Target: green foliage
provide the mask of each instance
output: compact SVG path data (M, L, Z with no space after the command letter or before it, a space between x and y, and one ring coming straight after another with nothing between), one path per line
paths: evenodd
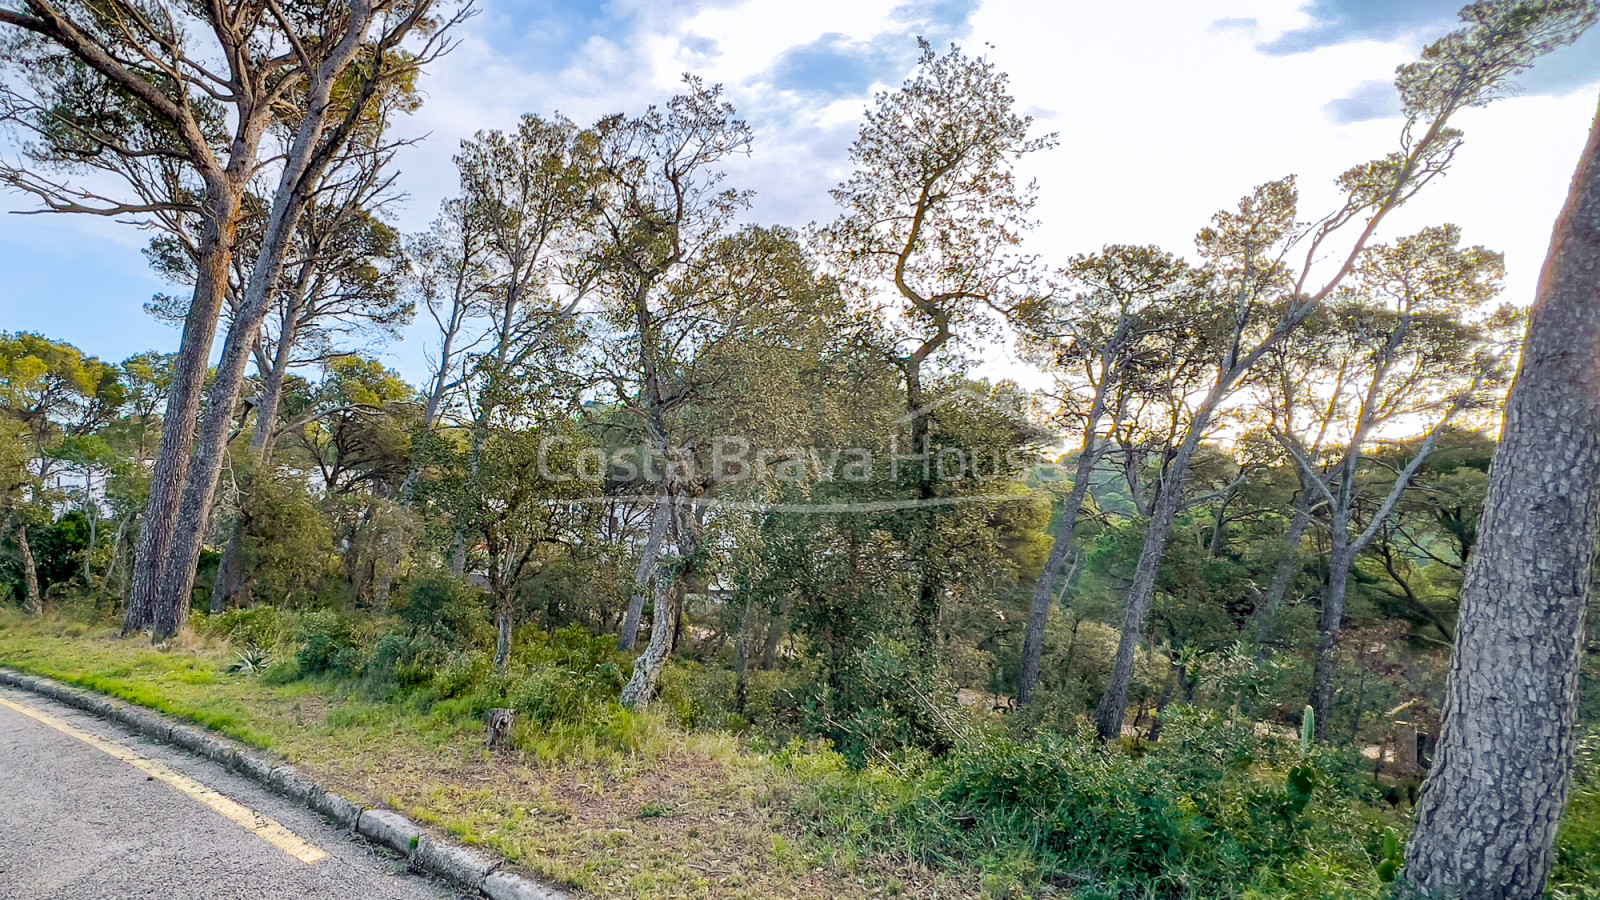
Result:
M1360 797L1343 789L1337 761L1323 756L1288 765L1298 755L1290 742L1260 739L1211 715L1195 712L1174 717L1163 740L1134 756L1101 748L1087 732L1068 737L1047 731L1025 740L985 733L963 742L945 757L917 765L881 763L858 771L843 764L819 770L816 756L791 748L778 758L816 786L801 804L819 833L846 833L872 847L898 849L924 861L975 867L1019 888L1046 883L1071 884L1080 896L1228 897L1259 891L1262 897L1376 896L1380 880L1364 844L1371 822L1356 812Z
M809 732L827 738L837 750L856 765L917 751L945 752L953 748L964 732L965 713L955 704L956 687L936 671L930 671L907 644L889 641L875 641L852 656L816 688L807 709Z
M359 646L355 621L347 616L332 610L319 610L303 615L295 638L301 647L296 656L299 672L304 675L333 675L349 677L359 674L363 668L364 656Z
M412 635L428 635L446 646L460 647L471 646L484 636L488 616L481 592L445 571L430 570L415 576L408 590L391 602L389 610Z

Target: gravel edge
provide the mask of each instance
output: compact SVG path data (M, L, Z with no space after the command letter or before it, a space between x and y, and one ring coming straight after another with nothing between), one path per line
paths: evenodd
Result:
M171 744L219 764L288 799L304 805L371 842L395 851L407 859L412 868L432 875L473 894L496 900L573 900L572 894L504 869L505 859L431 833L396 811L366 806L321 786L290 765L203 728L190 725L153 710L46 678L0 667L0 684L24 690L84 711L152 739Z

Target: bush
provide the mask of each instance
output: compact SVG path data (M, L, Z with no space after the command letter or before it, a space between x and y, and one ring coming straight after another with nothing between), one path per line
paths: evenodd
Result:
M488 615L481 592L448 572L434 570L423 573L412 581L410 587L392 602L389 609L411 634L430 636L444 646L460 649L470 648L486 634Z
M302 618L295 638L302 647L296 657L300 674L307 676L325 674L350 677L360 674L363 668L363 655L359 647L355 624L349 617L332 610L321 610L305 614Z
M288 642L298 627L295 616L274 606L263 605L254 607L230 610L221 614L195 619L198 627L211 634L224 638L237 648L257 647L271 651Z
M906 644L890 641L875 641L827 676L825 682L815 688L806 706L809 733L827 738L839 752L858 766L908 751L948 752L960 737L967 715L956 703L956 687L939 673L928 671Z

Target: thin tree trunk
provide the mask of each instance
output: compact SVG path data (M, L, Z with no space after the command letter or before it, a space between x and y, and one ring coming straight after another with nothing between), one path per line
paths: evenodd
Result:
M1433 893L1464 893L1485 900L1534 900L1543 896L1553 860L1553 840L1568 793L1577 738L1577 703L1586 610L1592 588L1596 547L1600 544L1600 119L1597 115L1552 241L1533 306L1521 366L1506 405L1503 435L1493 461L1475 549L1467 565L1440 740L1419 806L1403 876L1414 888Z
M1333 526L1334 539L1329 561L1329 574L1323 600L1319 629L1319 640L1313 674L1313 687L1310 704L1314 713L1315 738L1322 742L1330 734L1334 692L1334 684L1339 658L1343 616L1346 602L1350 569L1354 561L1348 540L1339 540L1340 525L1336 522Z
M1208 403L1197 412L1185 442L1179 449L1162 482L1146 529L1143 547L1128 594L1128 602L1121 628L1121 635L1112 673L1095 715L1096 730L1102 740L1113 740L1121 735L1133 678L1136 654L1144 624L1153 603L1161 562L1187 481L1189 464L1207 427L1215 403ZM1221 390L1215 392L1220 400Z
M241 533L243 529L242 515L235 523L226 548L219 563L212 589L210 601L210 614L215 615L220 614L235 605L235 596L242 581L241 575L242 561L239 557L242 551Z
M98 538L98 509L93 498L93 474L86 472L85 510L89 526L89 541L84 553L83 574L86 588L92 590L94 586L93 557Z
M736 681L735 692L735 711L741 715L745 713L748 695L748 667L754 624L755 606L753 597L747 595L738 625L734 665Z
M1073 487L1068 496L1056 529L1055 540L1045 566L1034 586L1019 672L1017 701L1019 706L1029 705L1038 680L1048 619L1056 594L1056 585L1071 553L1076 524L1087 496L1090 480L1099 455L1096 442L1089 440L1079 455Z
M251 441L251 449L259 462L270 459L276 430L277 414L281 402L282 392L298 332L299 321L313 267L308 261L297 274L290 303L285 313L271 366L264 381L261 399L256 412L257 417L256 428Z
M512 640L512 621L511 598L503 595L505 591L497 592L495 618L497 633L496 652L494 660L495 672L503 674L508 666Z
M624 652L631 651L636 645L647 594L651 581L655 577L660 551L666 535L671 511L664 501L652 506L650 530L636 570L635 587L625 614L621 629L618 650Z
M781 601L777 615L770 618L764 639L759 661L760 668L764 671L772 670L775 664L778 645L785 633L789 614L793 606L792 595L785 594Z
M36 561L29 542L27 522L23 522L18 528L17 539L22 560L25 592L25 610L29 616L38 616L44 613L37 575Z
M1310 485L1305 485L1302 477L1302 488L1285 539L1285 555L1278 562L1268 589L1254 615L1256 627L1255 639L1258 646L1258 660L1264 659L1266 650L1272 639L1277 614L1299 567L1299 550L1311 520L1310 510L1313 500Z

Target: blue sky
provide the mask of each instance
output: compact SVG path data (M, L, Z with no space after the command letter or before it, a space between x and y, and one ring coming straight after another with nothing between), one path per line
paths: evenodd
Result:
M722 83L757 134L753 154L732 166L731 182L757 191L752 220L797 226L832 215L827 191L847 173L846 150L873 92L898 84L915 60L917 35L985 52L1012 76L1015 96L1040 129L1060 132L1061 146L1027 165L1039 184L1041 225L1031 247L1055 262L1114 241L1156 242L1187 253L1194 230L1256 183L1298 172L1308 215L1333 198L1329 184L1338 171L1391 149L1398 124L1389 78L1426 40L1452 27L1454 0L1206 0L1156 0L1133 8L1082 0L740 0L561 2L481 1L482 12L463 29L461 46L425 77L426 104L401 130L424 140L399 159L407 201L396 210L400 227L420 230L455 187L450 159L459 141L479 129L509 127L522 112L564 113L581 122L666 99L688 70ZM1395 221L1398 229L1454 220L1469 239L1508 253L1508 299L1526 300L1600 90L1599 31L1523 78L1521 95L1460 118L1469 140L1452 173ZM177 331L142 312L149 295L169 288L151 275L139 250L148 236L127 225L85 217L0 215L0 330L37 330L109 359L177 346ZM379 352L415 382L422 377L425 334L415 327L405 341ZM1019 374L1004 347L984 351L995 374ZM0 210L27 209L26 198L0 194Z

